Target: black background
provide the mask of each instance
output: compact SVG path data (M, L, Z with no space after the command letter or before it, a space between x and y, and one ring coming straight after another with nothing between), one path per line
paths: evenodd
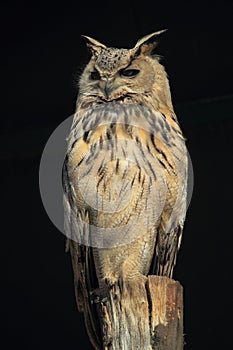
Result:
M69 255L64 253L64 236L56 230L45 213L39 194L38 177L40 157L47 139L54 129L74 111L78 76L88 59L81 34L93 36L109 46L130 47L141 37L153 31L168 28L158 48L158 53L164 56L163 62L169 74L173 101L185 135L193 164L195 177L193 198L188 212L184 237L174 277L184 285L185 325L186 349L228 349L231 343L231 331L228 319L232 311L231 248L233 231L231 221L232 203L232 142L233 98L232 1L203 2L149 2L135 3L102 1L93 3L87 2L35 2L22 1L3 3L2 8L3 39L2 43L3 53L8 50L7 71L3 65L2 85L9 88L8 106L2 107L1 162L3 167L2 202L5 213L2 220L2 236L8 237L8 243L3 245L2 252L4 259L3 269L8 273L2 279L5 294L3 320L8 326L7 337L8 347L22 349L91 349L82 321L81 315L77 313L74 297L71 265Z

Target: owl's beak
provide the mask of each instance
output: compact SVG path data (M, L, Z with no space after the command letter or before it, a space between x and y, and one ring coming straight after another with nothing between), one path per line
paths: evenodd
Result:
M104 95L105 96L104 99L108 100L110 99L114 89L115 89L114 84L114 79L111 77L102 77L102 78L99 83L99 88L100 86L101 91Z
M99 85L99 86L103 94L105 95L106 99L109 99L111 94L113 90L113 84L114 82L112 78L106 77L108 78L104 77L100 80Z
M107 80L104 88L104 92L107 98L109 98L112 91L112 81Z

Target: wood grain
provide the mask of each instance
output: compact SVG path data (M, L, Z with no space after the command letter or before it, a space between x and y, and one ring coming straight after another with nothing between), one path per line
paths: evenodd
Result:
M100 319L103 345L102 349L109 350L183 350L183 289L179 282L173 280L166 277L154 276L149 276L146 283L142 282L140 283L131 282L124 286L116 285L109 291L109 297L104 301L99 304L97 308Z

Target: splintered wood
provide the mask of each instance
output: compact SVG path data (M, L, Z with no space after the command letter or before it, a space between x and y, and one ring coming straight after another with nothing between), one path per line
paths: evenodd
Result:
M183 289L179 282L173 280L165 277L153 276L148 276L148 295L150 299L151 307L150 306L151 312L150 326L152 349L165 350L183 350Z
M132 282L124 286L114 286L110 291L110 297L106 301L99 304L98 309L102 332L103 350L183 350L183 302L182 287L179 282L173 280L166 277L153 276L149 276L146 285L143 283L140 284Z

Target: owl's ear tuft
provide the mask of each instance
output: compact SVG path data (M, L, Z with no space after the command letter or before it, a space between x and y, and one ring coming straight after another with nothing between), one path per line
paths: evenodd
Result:
M98 41L90 37L83 35L82 36L82 37L86 43L86 45L90 54L96 56L98 56L100 53L102 49L106 49L106 46Z
M153 55L154 51L154 50L157 46L158 45L160 36L166 31L167 31L167 29L163 29L165 30L158 31L145 36L137 41L137 42L134 48L133 47L133 51L135 51L135 55L143 54L146 55Z

